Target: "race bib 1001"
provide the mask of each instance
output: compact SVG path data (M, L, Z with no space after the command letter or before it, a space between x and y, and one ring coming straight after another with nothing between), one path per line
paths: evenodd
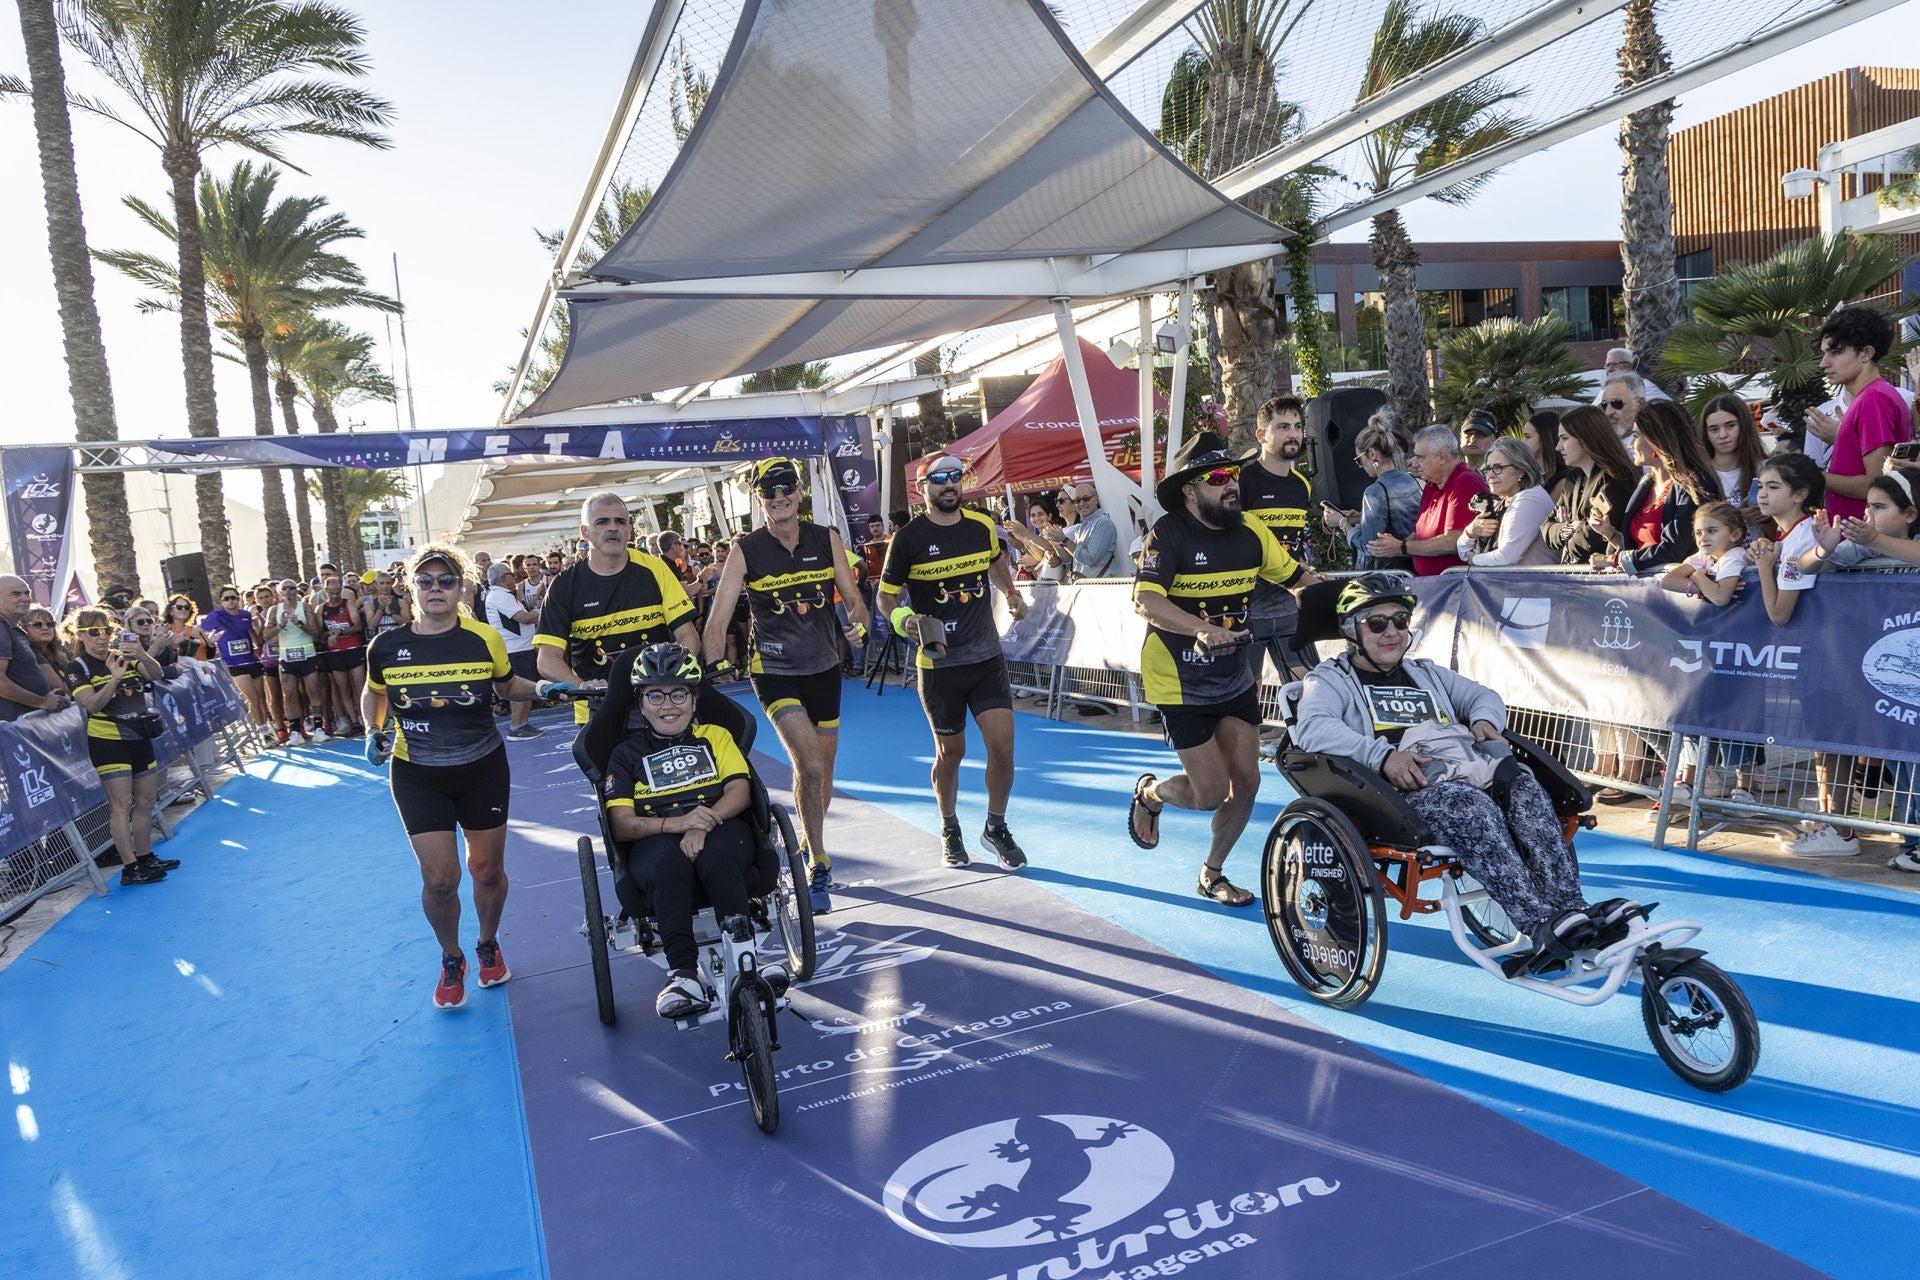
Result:
M1376 732L1386 730L1403 729L1426 723L1448 723L1448 718L1439 711L1430 692L1420 687L1384 687L1366 686L1366 692Z
M696 741L676 745L644 757L642 763L642 772L649 790L656 792L671 792L714 780L717 776L717 765L705 742Z

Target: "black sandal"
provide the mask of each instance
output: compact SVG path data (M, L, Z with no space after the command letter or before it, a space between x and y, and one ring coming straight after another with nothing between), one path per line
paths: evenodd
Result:
M1157 780L1151 773L1144 773L1137 779L1128 815L1128 833L1133 842L1141 849L1150 850L1157 847L1159 840L1158 821L1160 810L1148 809L1143 798L1145 789ZM1148 837L1143 838L1137 823L1137 816L1143 812L1151 819L1151 831Z
M1221 904L1233 907L1244 907L1254 902L1254 894L1231 883L1224 874L1217 874L1210 879L1204 869L1197 880L1197 891L1199 895Z

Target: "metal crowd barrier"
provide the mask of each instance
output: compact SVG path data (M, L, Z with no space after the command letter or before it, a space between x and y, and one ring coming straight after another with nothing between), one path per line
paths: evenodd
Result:
M107 881L95 859L113 846L108 806L103 802L39 839L0 854L0 922L18 915L39 898L84 881L100 896L108 891ZM162 774L150 820L164 841L173 837L164 811L196 791L209 801L216 790L211 771L223 766L242 773L247 760L261 748L251 724L234 722L215 727L210 737L196 746L185 746L156 765Z

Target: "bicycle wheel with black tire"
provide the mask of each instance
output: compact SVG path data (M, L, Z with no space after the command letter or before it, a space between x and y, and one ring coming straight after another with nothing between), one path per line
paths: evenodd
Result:
M734 987L729 1015L729 1036L732 1053L741 1068L756 1124L764 1133L772 1134L779 1124L779 1107L769 1019L771 1015L771 993L762 980L753 975L743 975Z
M1503 907L1489 896L1485 901L1461 905L1462 922L1469 933L1484 947L1491 948L1503 945L1516 937L1516 928ZM1455 885L1463 894L1485 888L1463 871Z
M1263 907L1271 939L1289 974L1309 997L1337 1008L1352 1008L1364 1002L1378 984L1386 956L1387 924L1384 901L1369 848L1345 814L1325 801L1302 797L1286 807L1269 833L1262 859Z
M1642 1010L1644 1027L1659 1056L1672 1071L1692 1086L1710 1092L1726 1092L1745 1082L1757 1066L1760 1050L1758 1022L1743 992L1723 970L1699 957L1672 968L1657 984L1650 973L1642 971Z
M774 891L775 907L774 915L792 982L801 983L812 977L817 963L816 930L807 883L807 867L790 819L783 806L773 804L768 807L773 820L776 853L780 862L780 871Z
M582 881L585 915L599 1019L604 1025L612 1025L616 1019L610 968L609 942L598 877L598 868L592 839L583 835L578 842L578 858Z

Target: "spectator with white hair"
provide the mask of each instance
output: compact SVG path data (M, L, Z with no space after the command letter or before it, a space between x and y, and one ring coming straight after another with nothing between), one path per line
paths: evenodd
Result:
M1604 385L1598 404L1613 426L1617 435L1624 444L1630 439L1635 419L1640 410L1649 400L1649 384L1635 373L1628 372L1609 375Z
M1599 406L1607 397L1605 384L1621 373L1638 375L1637 359L1632 349L1624 346L1617 346L1609 349L1603 363L1603 384L1595 403ZM1649 400L1663 400L1671 397L1657 385L1644 378L1640 379L1645 386L1644 397Z
M1412 473L1425 484L1413 533L1405 538L1388 532L1375 537L1366 549L1373 556L1410 556L1417 576L1435 575L1463 563L1457 552L1459 537L1478 515L1471 506L1474 497L1487 491L1485 480L1461 459L1458 438L1447 424L1432 424L1415 433L1412 457Z

